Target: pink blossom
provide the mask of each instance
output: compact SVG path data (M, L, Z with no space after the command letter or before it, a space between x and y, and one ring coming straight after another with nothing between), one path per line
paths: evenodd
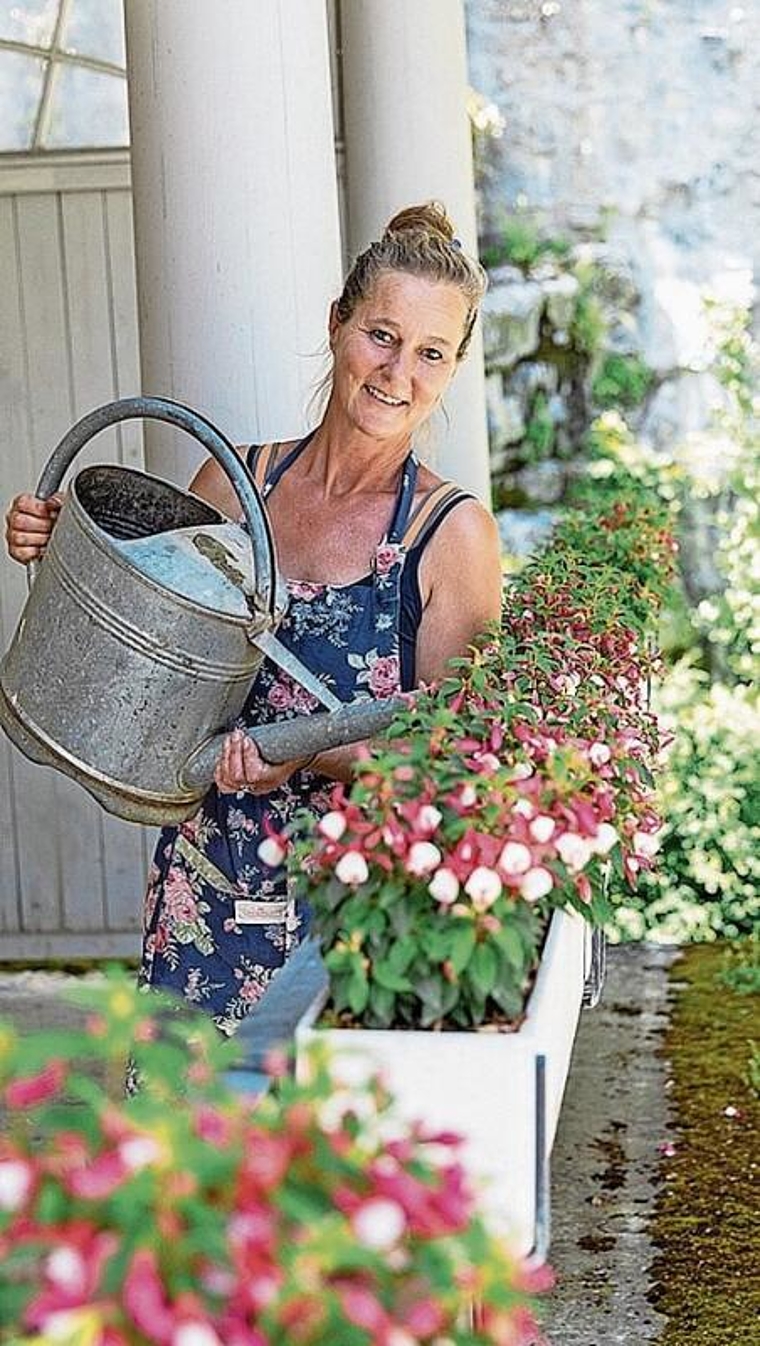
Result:
M378 575L386 575L398 561L403 553L403 549L401 544L385 543L381 544L377 549L375 556L375 570Z
M348 1283L338 1287L338 1293L345 1315L353 1325L375 1334L386 1330L388 1326L388 1317L380 1302L370 1290L357 1284Z
M478 866L473 871L465 883L465 890L472 900L474 908L478 911L484 911L491 907L502 892L502 882L495 870L485 866Z
M524 873L530 868L532 859L530 851L523 843L509 841L504 846L498 860L499 867L506 875L516 875Z
M428 890L437 902L445 906L450 905L455 902L458 895L460 886L459 881L453 871L445 867L441 867L437 870L428 886Z
M535 811L533 806L529 800L525 798L520 798L514 805L512 810L514 814L529 819L533 817Z
M549 870L542 866L533 867L522 877L519 890L522 897L527 903L532 903L549 894L554 886L553 876Z
M292 685L288 685L283 681L279 680L272 685L267 694L267 701L274 709L282 711L287 710L292 708L294 699Z
M18 1078L7 1085L4 1095L6 1106L12 1110L21 1110L35 1106L53 1097L59 1092L67 1073L65 1063L57 1057L48 1062L36 1075Z
M125 1276L122 1288L122 1301L126 1312L138 1331L157 1346L171 1346L176 1324L175 1314L166 1300L155 1251L147 1248L138 1248L133 1254Z
M66 1176L65 1185L73 1196L86 1200L99 1200L109 1196L121 1186L130 1174L130 1169L118 1150L110 1150L102 1153L80 1167L71 1169Z
M400 669L398 655L378 656L372 664L369 670L369 686L374 696L380 698L389 697L398 689L400 681Z
M637 856L647 859L651 859L658 852L660 845L660 840L658 835L652 832L637 831L634 834L632 841L633 848Z
M401 1205L397 1202L384 1197L372 1197L361 1204L353 1214L351 1222L355 1236L362 1245L377 1251L385 1251L394 1246L406 1231L406 1215Z
M335 874L339 881L349 886L357 886L366 882L369 876L369 870L366 860L360 852L353 850L348 850L340 858L335 867Z
M319 833L330 841L337 842L346 830L347 822L345 813L335 810L330 810L319 819L317 826Z
M466 809L473 807L477 802L477 792L473 786L469 784L465 784L459 789L458 799L460 806Z
M87 1284L86 1265L81 1252L76 1248L66 1244L61 1244L53 1249L45 1261L45 1274L52 1283L69 1295L80 1296L84 1293Z
M431 873L440 864L442 857L440 850L432 842L418 841L411 846L406 862L406 868L408 872L418 877L423 877Z

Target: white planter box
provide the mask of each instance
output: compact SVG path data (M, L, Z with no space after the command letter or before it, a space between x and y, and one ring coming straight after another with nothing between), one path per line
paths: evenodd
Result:
M591 954L591 930L577 913L556 912L552 918L524 1021L518 1032L314 1029L313 1023L322 1005L316 1004L301 1021L296 1036L297 1044L306 1043L317 1031L338 1053L362 1051L375 1068L379 1069L397 1101L399 1115L406 1120L420 1119L433 1128L458 1132L464 1137L463 1162L482 1191L482 1206L500 1232L507 1234L517 1253L545 1255L548 1240L548 1164L556 1130Z

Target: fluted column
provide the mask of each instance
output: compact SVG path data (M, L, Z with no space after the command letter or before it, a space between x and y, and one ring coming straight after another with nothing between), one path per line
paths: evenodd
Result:
M344 129L346 154L346 196L349 248L352 256L376 237L390 217L404 206L435 198L444 202L468 251L477 252L476 220L470 132L465 103L467 80L465 27L462 0L349 0L341 6ZM449 430L438 430L435 456L438 468L490 501L482 344L478 327L468 355L446 400L451 420Z
M328 46L325 5L307 0L126 0L134 207L143 392L172 396L207 414L232 438L240 442L287 436L302 428L304 406L321 365L317 353L326 333L329 302L340 290L341 264ZM191 442L156 425L147 431L146 460L151 471L185 483L199 458Z

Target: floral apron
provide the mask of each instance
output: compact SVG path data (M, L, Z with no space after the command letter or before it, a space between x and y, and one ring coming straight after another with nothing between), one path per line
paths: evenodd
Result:
M265 991L269 981L305 932L309 913L291 896L283 867L274 870L261 862L257 849L269 833L279 833L304 805L318 813L327 810L334 780L303 769L267 796L221 793L212 785L196 816L181 825L162 829L149 873L140 982L173 992L210 1014L223 1032L231 1035ZM289 606L277 632L279 640L323 680L341 702L388 697L400 688L399 630L401 610L401 577L406 555L403 542L415 491L419 463L410 453L402 471L390 528L376 549L371 574L346 586L288 581ZM237 726L242 727L313 712L319 705L314 697L266 659L257 674ZM268 449L259 450L256 477L261 479L265 498L308 443L311 435L293 449L269 476L261 459Z

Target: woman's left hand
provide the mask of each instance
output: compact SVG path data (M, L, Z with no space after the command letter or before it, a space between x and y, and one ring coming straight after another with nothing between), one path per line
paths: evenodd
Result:
M240 729L236 729L226 737L216 768L214 778L218 789L224 793L235 793L244 791L257 795L267 794L282 785L304 762L292 761L275 765L266 762L261 756L253 740Z

